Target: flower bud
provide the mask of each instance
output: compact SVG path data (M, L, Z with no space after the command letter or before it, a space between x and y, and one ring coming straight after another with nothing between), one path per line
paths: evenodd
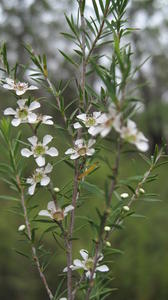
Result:
M145 193L145 190L142 188L140 188L139 191L142 195L143 194Z
M20 225L18 228L18 231L21 232L25 230L26 226L23 224L24 225Z
M123 206L123 210L127 212L131 209L127 206Z
M110 231L111 229L109 226L105 226L104 229L106 231Z
M57 187L55 187L54 190L56 193L60 192L60 189Z
M106 241L106 246L111 247L111 243L108 241Z
M127 193L123 193L119 196L121 196L121 198L125 199L129 197L129 194Z

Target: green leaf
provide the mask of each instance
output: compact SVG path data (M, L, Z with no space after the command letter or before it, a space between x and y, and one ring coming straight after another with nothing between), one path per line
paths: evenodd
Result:
M101 198L104 198L104 191L103 191L98 187L97 186L86 181L82 181L84 182L81 182L81 187L87 191Z
M4 200L13 201L20 202L20 199L16 198L16 197L4 195L0 195L0 199Z
M92 0L93 5L94 9L97 19L99 22L100 24L100 17L98 7L95 0Z
M65 51L64 53L63 51L58 49L61 54L65 57L65 59L75 66L76 67L80 67L78 65L71 57L66 54L65 55Z

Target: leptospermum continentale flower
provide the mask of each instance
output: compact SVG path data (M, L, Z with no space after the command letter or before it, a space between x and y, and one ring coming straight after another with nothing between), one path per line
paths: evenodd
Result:
M136 124L134 121L130 120L127 121L127 126L122 127L121 132L121 137L127 141L128 142L135 145L139 150L143 152L147 151L149 147L149 143L147 138L144 135L144 134L137 129Z
M30 85L29 87L28 83L22 82L17 82L10 78L6 78L5 80L6 82L7 83L3 84L3 88L10 90L14 90L16 93L16 95L20 96L24 94L27 90L35 90L39 88L33 85Z
M92 136L96 136L98 134L102 135L100 136L102 137L106 137L110 132L113 127L118 133L120 131L121 125L121 114L117 112L114 106L115 105L110 105L108 110L110 111L107 113L102 113L98 119L97 117L97 124L99 124L95 126L91 126L88 131Z
M80 252L80 254L83 259L83 260L76 259L73 261L73 265L72 265L69 267L73 270L82 269L86 272L86 277L89 278L91 277L93 271L94 265L94 258L90 258L87 250L81 249ZM105 265L98 266L101 260L102 262L103 256L102 254L98 255L100 256L97 263L93 276L93 280L96 276L96 272L98 271L103 272L108 272L109 270L109 268ZM68 268L66 268L68 267L64 268L63 272L67 272Z
M53 137L50 135L45 135L42 142L39 142L37 136L33 136L29 138L28 139L31 145L31 150L30 150L27 148L23 148L21 151L22 156L27 157L29 157L33 155L37 164L37 165L41 167L45 165L45 155L50 155L48 156L54 157L58 156L58 150L54 147L49 148L47 145L52 141Z
M39 114L37 117L36 121L35 122L35 123L39 123L47 125L53 125L54 123L52 119L52 116L47 115L43 115Z
M65 153L66 155L70 155L70 159L74 160L80 157L88 156L92 156L95 152L95 149L91 148L95 143L97 141L93 139L89 139L89 141L87 142L83 139L77 139L74 144L75 144L74 148L69 148Z
M37 119L37 115L34 113L32 111L39 108L40 107L40 103L36 101L31 102L29 106L27 104L28 99L21 99L17 101L18 107L16 110L10 107L6 109L5 108L4 115L7 115L14 116L14 117L11 123L12 123L12 125L16 127L20 125L22 123L35 123Z
M50 182L50 177L46 175L49 174L52 170L53 168L51 164L49 162L45 167L41 168L37 168L32 176L33 177L28 178L26 181L27 184L30 184L30 187L28 189L28 193L31 195L33 195L35 191L36 185L39 184L42 186L47 186Z
M41 216L48 217L59 222L60 221L62 221L68 214L68 213L74 209L74 206L70 205L69 205L64 208L56 207L56 203L55 205L54 201L50 201L47 206L47 210L41 210L38 215Z
M91 114L84 114L84 113L77 116L78 119L88 128L93 127L91 126L95 126L99 124L98 121L99 117L101 116L101 112L94 112ZM73 124L74 128L77 129L82 128L81 124L78 122L77 122Z

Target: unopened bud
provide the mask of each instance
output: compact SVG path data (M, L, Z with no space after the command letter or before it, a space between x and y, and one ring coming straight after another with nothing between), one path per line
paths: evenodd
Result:
M24 231L26 227L25 227L24 223L22 226L21 224L18 228L19 233L20 232Z
M145 190L142 188L140 188L139 191L142 195L143 194L145 193Z
M110 231L111 229L109 226L105 226L104 229L106 231Z
M60 192L60 189L57 187L55 187L54 190L56 193Z
M121 196L121 198L125 199L129 197L129 194L127 193L123 193L119 196Z
M111 243L108 241L106 241L106 246L111 247Z
M123 206L123 210L127 212L131 209L127 206Z

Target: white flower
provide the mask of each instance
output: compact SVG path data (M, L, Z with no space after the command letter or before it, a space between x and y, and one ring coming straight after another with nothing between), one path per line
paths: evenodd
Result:
M49 184L50 180L50 178L46 175L51 172L53 168L51 164L48 163L45 167L41 168L37 168L31 178L28 178L26 182L28 184L30 184L30 186L28 190L28 193L31 195L33 195L35 191L36 186L38 183L42 186L47 186Z
M120 132L121 124L121 115L118 113L113 105L110 105L108 110L110 112L101 114L101 115L97 120L97 126L91 126L88 131L92 136L95 136L100 133L101 137L106 137L110 132L113 127L117 132Z
M6 78L6 83L2 85L5 89L12 90L16 91L16 94L19 96L23 95L27 90L34 90L39 89L35 86L31 85L29 87L28 83L22 82L17 82L12 79L8 78Z
M121 198L125 199L129 197L129 194L127 193L123 193L119 196L121 196Z
M18 231L21 232L25 230L26 226L23 224L18 227Z
M52 119L52 116L46 115L38 115L36 120L35 123L39 123L39 122L46 125L53 125L54 123Z
M50 201L47 206L47 210L42 210L39 212L39 216L43 216L48 217L52 219L57 221L61 221L67 216L69 212L73 210L75 208L71 205L69 205L62 209L60 207L56 207L55 203L53 202L55 201Z
M127 212L131 209L127 206L123 206L123 210Z
M99 124L97 121L97 119L101 116L101 112L94 112L91 114L84 114L84 113L77 116L78 119L88 128L93 127L91 126L95 126ZM75 122L77 123L73 123L75 124L73 125L75 129L78 129L82 127L80 123L79 122Z
M11 123L12 123L12 125L16 127L20 125L22 123L32 123L36 122L37 118L37 115L34 113L32 111L40 107L40 103L36 101L33 101L29 106L26 104L28 100L29 99L21 99L17 101L18 107L15 111L14 109L9 107L10 108L5 109L4 114L5 115L9 115L14 116L14 118Z
M138 131L137 126L136 128L136 123L131 120L128 120L127 122L127 126L124 126L121 130L121 137L126 140L126 141L135 145L139 150L144 152L148 150L149 146L148 140L144 135L142 132Z
M22 156L27 157L31 157L29 156L33 155L36 161L37 165L41 167L45 165L45 159L44 155L48 155L53 157L58 156L58 150L54 147L49 148L47 145L47 144L51 142L53 138L51 135L45 135L42 142L38 142L38 138L35 136L28 138L28 140L31 144L31 150L27 149L28 148L23 148L21 151Z
M90 278L93 271L94 265L94 258L90 258L87 250L81 249L80 252L81 257L82 255L83 260L76 259L73 261L73 265L72 265L69 267L73 270L82 269L86 272L86 277L89 278ZM109 268L105 265L103 265L99 266L99 262L102 261L103 257L102 253L98 259L94 274L93 273L93 278L97 277L96 276L96 271L105 272L109 271ZM66 268L68 267L64 268L63 272L67 272L68 268Z
M83 156L91 156L95 153L95 149L91 148L95 143L96 141L93 139L89 139L88 143L83 139L79 139L75 141L75 147L73 148L69 148L65 153L66 155L70 155L70 158L73 160Z

